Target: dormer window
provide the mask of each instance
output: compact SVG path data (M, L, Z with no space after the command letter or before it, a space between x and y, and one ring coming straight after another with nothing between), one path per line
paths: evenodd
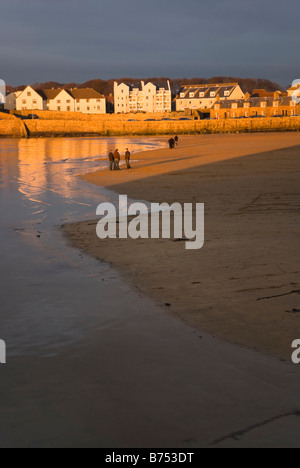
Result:
M232 106L233 109L237 109L238 106L237 103L233 103Z
M211 92L210 95L210 97L215 97L216 95L216 93L215 92Z
M224 92L224 96L227 97L231 96L230 95L230 90L229 92L228 90Z
M205 95L205 93L203 92L202 93L201 91L200 96L202 99Z
M185 97L185 93L183 91L181 94L180 92L180 97L183 98Z
M279 102L278 101L274 101L274 107L279 107Z
M195 94L196 93L192 92L188 95L190 95L190 98L194 98L195 96Z
M267 102L261 102L261 107L267 107Z

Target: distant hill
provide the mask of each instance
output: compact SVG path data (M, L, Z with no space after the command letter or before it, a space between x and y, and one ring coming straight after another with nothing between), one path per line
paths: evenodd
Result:
M52 81L43 83L35 83L31 86L37 90L43 89L60 88L66 89L75 88L84 88L89 87L94 89L108 98L109 102L113 100L113 86L115 81L119 82L124 82L134 84L138 83L142 80L146 82L150 81L159 86L165 86L167 80L169 80L171 84L172 92L175 96L179 92L181 85L205 83L209 84L229 82L227 83L239 82L244 92L252 93L253 89L265 89L271 92L284 89L279 84L266 79L260 79L231 77L219 76L220 77L204 78L194 78L172 79L165 77L158 77L135 79L137 78L125 78L105 80L99 79L91 80L81 84L77 83L60 83ZM7 87L10 91L25 90L25 84L14 88L10 86Z

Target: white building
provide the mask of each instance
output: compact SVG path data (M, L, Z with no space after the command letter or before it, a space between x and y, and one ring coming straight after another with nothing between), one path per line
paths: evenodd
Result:
M16 91L18 92L13 92L7 95L6 98L6 102L4 106L5 109L8 110L16 110L16 103L17 97L19 97L22 92L23 91Z
M106 114L106 98L93 89L91 88L79 88L77 89L72 89L69 91L71 95L75 101L75 112L81 112L85 114Z
M50 111L54 111L75 112L75 100L72 95L68 91L59 89L50 89L41 91L43 97L46 104L46 109Z
M76 112L80 112L86 114L106 114L106 98L93 89L89 88L65 90L63 89L48 89L35 91L32 87L28 86L25 90L8 94L6 101L6 109L10 110L25 111L31 111L46 110L53 111Z
M27 86L24 91L23 91L17 96L16 97L16 110L20 111L25 110L44 110L45 106L44 100L40 92L34 90L31 86Z
M171 112L172 97L170 83L167 83L167 88L159 88L149 81L146 85L143 81L138 85L130 85L123 83L119 84L115 81L114 86L114 97L115 113L144 112L154 113L155 112Z
M176 111L183 111L186 109L211 109L217 100L223 101L226 100L237 100L244 99L244 94L238 83L230 83L228 84L225 83L221 84L210 84L190 85L182 86L179 95L176 100Z

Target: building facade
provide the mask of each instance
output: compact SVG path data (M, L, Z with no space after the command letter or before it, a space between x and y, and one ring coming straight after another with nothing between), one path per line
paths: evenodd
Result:
M32 87L28 86L25 90L8 94L6 101L6 109L10 110L25 111L39 111L43 110L71 112L80 112L86 114L106 114L106 100L104 96L100 94L92 88L73 89L69 90L59 89L34 90Z
M182 87L176 100L176 110L180 112L188 109L193 110L204 110L211 109L214 104L217 100L223 100L221 101L242 99L244 98L244 94L238 83L231 83L227 84L206 84L182 86Z
M282 95L280 92L276 92L272 97L266 97L262 98L256 97L250 97L250 95L246 95L244 100L220 101L216 102L211 110L210 114L212 119L243 118L253 118L276 117L292 117L300 114L300 104L297 105L293 99L289 96Z
M33 111L38 110L45 110L46 102L45 104L44 99L41 93L35 90L30 86L27 86L24 91L21 92L16 98L16 110L18 111L29 110Z
M6 101L4 107L7 110L16 110L16 103L17 97L19 97L22 92L23 91L16 91L18 92L13 92L7 95L6 97Z
M69 92L73 98L75 103L75 111L80 112L86 114L106 114L106 98L95 90L91 88L80 88L76 89L71 89Z
M41 92L43 96L44 100L46 104L46 109L50 111L54 111L75 112L75 101L69 91L58 89L48 89Z
M169 81L166 88L160 88L150 82L146 83L142 81L139 85L129 85L125 83L118 84L116 81L114 84L114 99L115 113L146 112L151 113L160 112L162 113L167 112L171 112L172 104L172 95Z

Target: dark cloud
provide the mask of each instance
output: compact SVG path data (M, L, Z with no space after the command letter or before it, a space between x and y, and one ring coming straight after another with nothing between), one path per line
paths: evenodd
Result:
M160 0L84 0L1 0L0 11L1 21L0 42L1 77L11 84L53 80L65 82L70 81L82 81L99 77L106 78L128 76L151 76L166 75L174 77L182 77L220 75L233 75L271 78L285 85L300 76L299 49L300 37L298 19L300 8L299 0L288 0L284 2L276 0L254 0L247 2L240 0Z

